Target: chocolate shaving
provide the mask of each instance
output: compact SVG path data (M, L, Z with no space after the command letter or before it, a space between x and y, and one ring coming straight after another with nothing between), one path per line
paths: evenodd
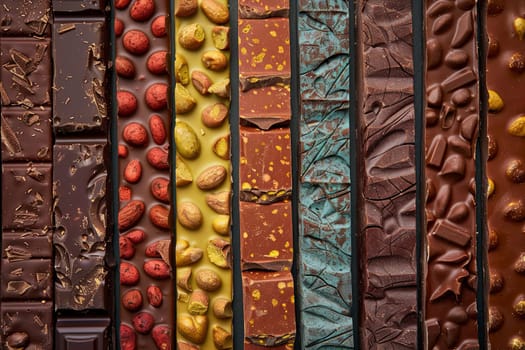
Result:
M25 21L25 24L32 30L34 34L38 36L42 36L46 31L47 27L49 23L49 13L50 9L48 9L44 15L38 19L29 19Z
M0 93L1 101L2 105L10 105L11 103L11 101L6 91L3 86L2 82L0 80Z
M16 134L12 129L7 121L3 115L1 115L1 138L2 142L10 153L13 154L19 153L23 150Z
M69 31L77 29L74 23L69 23L67 24L62 24L58 29L58 33L61 34L65 33Z

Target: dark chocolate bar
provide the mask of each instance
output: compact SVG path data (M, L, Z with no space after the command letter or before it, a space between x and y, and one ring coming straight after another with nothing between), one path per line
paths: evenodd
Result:
M51 0L19 1L21 0L3 0L0 9L0 36L13 36L18 37L41 36L49 36L50 32L51 12Z
M58 144L54 146L54 221L56 227L53 240L55 251L55 270L56 276L55 291L56 299L55 304L57 309L77 310L96 309L105 310L109 303L108 286L106 282L108 269L105 263L107 248L107 206L106 202L108 181L107 176L107 143L74 143Z
M476 252L476 207L474 194L476 185L475 181L476 173L475 150L479 120L479 102L476 10L475 1L458 2L450 7L442 1L427 0L425 9L427 18L426 43L426 96L425 117L426 125L425 156L427 243L427 269L425 285L425 301L426 335L429 348L477 348L478 344L476 296L477 285Z
M337 1L329 4L324 1L302 1L299 6L298 26L299 40L301 118L299 123L300 129L299 235L299 270L297 282L301 297L298 302L303 327L300 333L304 349L318 349L333 347L340 349L354 349L353 322L351 315L352 303L350 193L350 115L349 109L350 39L349 3L345 1Z
M417 334L416 239L416 177L414 139L415 130L413 64L412 2L407 0L386 3L380 0L358 2L358 22L359 53L362 57L358 76L362 76L363 82L360 91L358 130L362 147L359 153L363 163L360 169L360 207L357 212L361 214L360 243L362 274L360 278L363 297L361 308L361 349L371 349L383 347L406 348L416 348Z
M488 160L486 164L488 180L487 218L488 222L488 259L489 275L488 302L488 318L489 342L493 349L507 348L512 349L525 348L525 308L525 296L522 289L525 284L525 243L524 230L525 188L525 122L523 96L521 92L523 85L523 73L525 69L525 57L523 51L525 28L525 3L517 1L489 1L487 7L488 55L486 76L488 93Z
M105 10L106 4L106 0L52 0L53 13L62 12L75 14L85 12L87 11L92 12L101 12Z
M109 334L110 319L106 317L81 317L77 318L65 317L58 317L56 324L56 334L55 349L60 350L79 349L86 350L110 349Z
M108 127L108 107L107 88L108 82L106 77L108 44L107 43L106 25L104 17L77 20L66 17L56 17L53 26L54 91L53 106L53 123L54 129L57 134L97 133L103 135Z

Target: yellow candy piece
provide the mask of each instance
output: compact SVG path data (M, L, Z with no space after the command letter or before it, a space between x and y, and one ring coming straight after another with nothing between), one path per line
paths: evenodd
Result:
M520 17L519 17L515 19L513 25L514 25L514 29L520 40L523 40L525 33L525 19Z
M525 137L525 115L522 115L514 120L508 127L508 131L511 135Z
M501 97L498 93L493 90L488 90L489 96L488 103L489 111L495 113L496 113L502 110L504 106L504 103Z
M488 184L487 193L487 197L489 197L494 193L495 185L492 179L488 178Z

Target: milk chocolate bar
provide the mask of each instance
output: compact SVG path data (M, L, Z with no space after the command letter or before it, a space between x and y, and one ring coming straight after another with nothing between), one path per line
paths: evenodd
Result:
M342 349L354 348L353 323L351 315L352 303L350 193L350 113L349 108L350 46L349 2L339 1L328 4L323 1L302 1L299 6L298 26L299 30L300 94L301 107L300 132L299 233L299 271L297 282L301 297L298 301L302 324L301 333L303 348L308 349L319 349L333 346Z
M281 86L273 85L271 86L251 89L247 91L241 91L239 94L239 117L248 125L252 125L264 130L267 130L274 126L284 124L290 121L291 117L290 94L290 85Z
M239 0L239 18L248 19L259 19L273 17L288 17L290 5L288 0L267 0L263 1L257 0Z
M176 180L176 198L177 216L175 230L177 239L176 248L176 271L178 296L177 307L177 348L182 349L228 349L233 346L232 307L233 282L232 273L233 254L238 254L231 246L230 234L231 228L231 172L229 143L230 123L230 44L233 38L230 33L229 22L231 14L228 1L205 0L194 3L193 12L188 12L191 6L185 9L182 2L176 3L174 22L175 31L172 41L175 46L175 107L176 119L175 126L176 162L174 169Z
M170 209L169 172L171 165L169 161L169 136L170 114L168 109L169 91L169 80L167 74L169 45L168 28L169 1L127 1L114 3L115 9L116 49L115 70L117 74L117 91L116 100L118 107L119 202L116 206L118 211L119 248L120 294L117 299L120 304L119 348L130 348L175 349L172 339L174 324L173 307L174 299L172 262L170 256L172 230Z
M415 348L417 339L416 240L416 192L414 136L415 131L413 66L412 45L413 40L412 25L412 2L404 0L386 4L382 1L359 1L357 5L359 9L357 27L359 47L358 52L362 56L359 74L364 78L360 90L358 130L361 140L357 143L363 145L359 152L363 162L360 179L361 198L358 211L362 213L360 229L362 275L360 279L363 296L361 307L361 348L368 349L386 346Z
M108 95L107 88L108 84L107 73L108 49L105 17L96 17L77 20L73 18L56 16L53 26L53 43L54 77L53 122L54 129L57 134L77 134L82 133L85 137L88 133L97 134L105 137L108 125Z
M486 17L488 37L487 60L488 118L488 159L486 164L488 180L487 216L488 220L488 263L490 275L488 293L488 319L489 341L493 349L504 348L518 349L525 347L525 320L523 310L525 303L523 288L525 281L525 239L523 233L525 216L524 211L525 154L524 109L522 90L525 67L525 59L523 55L524 25L525 21L524 4L520 2L488 1Z
M477 283L476 254L476 214L475 191L482 189L475 181L476 172L475 151L479 121L479 109L476 8L475 1L459 2L452 6L445 6L444 2L428 0L425 7L427 17L426 46L426 58L427 62L425 120L426 124L425 155L427 246L427 268L425 294L426 340L430 348L469 348L478 346L478 335L476 299Z
M55 282L56 308L69 310L106 309L110 302L109 287L107 283L108 271L105 261L108 248L106 243L108 239L107 225L108 221L107 208L108 181L107 176L107 143L65 143L57 143L54 147L54 220L56 228L54 236L56 284Z

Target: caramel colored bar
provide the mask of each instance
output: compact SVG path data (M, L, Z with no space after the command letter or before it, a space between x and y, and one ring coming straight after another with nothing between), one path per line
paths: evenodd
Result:
M488 255L490 276L488 325L490 346L494 349L525 349L525 292L525 238L523 234L525 218L525 103L523 99L523 74L525 70L525 58L523 54L525 27L525 3L521 1L489 1L487 9L487 27L489 42L487 56L487 86L489 95L488 106L488 153L487 172L489 185L488 190Z
M359 42L362 65L359 69L362 80L358 126L362 147L360 152L363 162L360 175L360 201L361 225L360 230L362 275L361 290L363 297L361 308L361 349L373 349L385 347L416 348L417 329L416 250L416 179L414 135L415 131L412 43L413 39L411 1L405 0L393 2L375 1L358 1L358 34Z
M231 265L233 251L230 246L231 218L230 206L231 196L231 184L229 139L230 127L230 61L229 3L225 0L205 0L201 1L176 1L174 21L175 33L171 39L176 51L174 70L176 80L175 95L175 126L176 162L175 166L177 219L175 228L176 236L176 273L178 298L176 315L177 323L176 341L178 349L228 349L232 347L232 316L231 306L233 289Z
M476 217L475 192L476 187L475 150L479 120L479 103L476 10L476 1L449 3L441 1L427 0L426 5L426 58L427 62L425 119L426 125L425 155L427 241L427 272L425 278L425 311L427 340L429 349L462 349L478 347L476 295L477 283L476 258Z

